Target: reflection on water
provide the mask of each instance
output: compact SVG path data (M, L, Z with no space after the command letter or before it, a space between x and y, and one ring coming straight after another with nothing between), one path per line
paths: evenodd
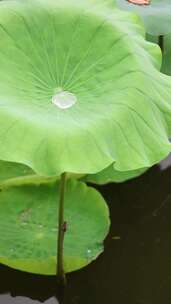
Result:
M80 271L68 275L68 285L65 295L64 303L71 304L102 304L106 303L117 304L171 304L171 207L171 156L159 166L153 168L139 178L122 184L114 184L98 188L107 200L111 211L112 227L105 244L105 251L96 261L86 268ZM48 304L57 304L56 279L52 277L35 276L11 270L6 267L1 266L0 271L0 294L0 304L22 304L40 303L44 301Z

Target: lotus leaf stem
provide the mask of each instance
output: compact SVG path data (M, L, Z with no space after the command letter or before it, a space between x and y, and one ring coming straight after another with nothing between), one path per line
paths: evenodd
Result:
M161 35L158 37L158 43L161 49L162 53L164 52L164 37L165 36Z
M58 214L58 231L57 250L57 267L56 271L57 275L57 280L59 285L64 286L66 285L66 278L64 269L63 258L64 238L66 230L66 223L64 220L64 200L65 196L66 178L66 173L61 174L60 189L59 205Z

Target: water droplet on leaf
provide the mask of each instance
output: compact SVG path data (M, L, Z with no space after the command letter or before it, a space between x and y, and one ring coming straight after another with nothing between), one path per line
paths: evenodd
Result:
M86 255L88 260L91 259L92 255L92 251L89 249L87 249Z
M67 109L73 106L77 101L77 99L75 95L74 94L67 91L65 91L61 90L57 92L52 98L52 103L58 107L58 108L63 109Z

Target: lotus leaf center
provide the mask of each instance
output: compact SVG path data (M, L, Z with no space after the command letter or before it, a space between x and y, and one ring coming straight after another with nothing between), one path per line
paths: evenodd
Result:
M63 109L67 109L71 107L77 102L77 98L74 94L67 91L61 90L59 90L52 98L52 103L58 107L58 108Z

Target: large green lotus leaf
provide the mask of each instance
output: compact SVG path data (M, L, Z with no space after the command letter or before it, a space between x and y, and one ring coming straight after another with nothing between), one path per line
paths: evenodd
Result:
M118 183L120 183L134 178L139 176L145 172L146 171L145 167L144 169L135 170L131 171L118 171L114 169L113 164L106 169L96 174L90 174L84 177L84 181L102 185L105 184L113 182Z
M7 190L0 191L0 262L13 268L39 274L53 275L56 271L57 223L57 203L59 200L59 187L56 183L52 185L36 186L30 186L12 187ZM88 264L98 256L103 250L103 241L109 229L109 215L107 206L103 198L95 189L88 187L84 183L73 180L68 180L65 198L65 217L68 227L65 235L64 248L64 263L66 272L74 271Z
M146 31L150 34L159 36L160 35L164 35L170 33L171 33L171 1L169 0L151 0L151 3L148 5L136 5L131 3L126 0L116 0L116 3L119 8L129 11L131 11L135 12L142 17L143 20L146 28Z
M138 18L133 14L99 5L90 5L89 1L70 0L44 1L29 1L3 1L0 4L0 159L25 164L33 169L38 175L49 176L58 175L63 172L86 173L94 174L114 163L115 169L121 171L136 170L140 168L149 167L161 160L171 151L171 146L167 138L170 132L171 120L171 79L159 72L161 61L161 55L159 47L144 40L144 30Z

